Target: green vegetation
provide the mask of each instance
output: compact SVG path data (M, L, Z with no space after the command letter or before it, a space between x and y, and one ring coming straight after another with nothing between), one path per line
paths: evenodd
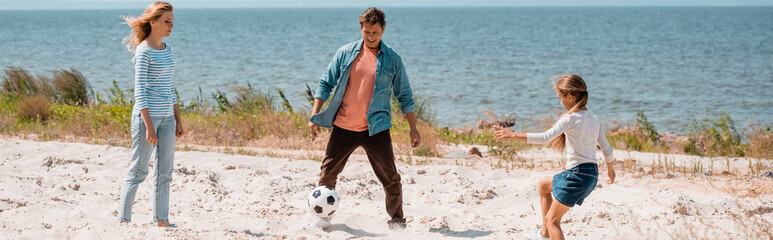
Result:
M669 152L684 153L694 155L715 157L719 156L730 157L749 157L773 159L773 133L769 127L763 127L752 125L748 126L751 131L746 134L748 142L743 142L734 122L726 111L715 113L708 111L705 118L693 120L689 127L689 131L685 141L669 143L661 139L653 124L649 122L643 112L639 111L637 115L636 123L633 128L618 129L607 134L609 142L614 146L621 141L626 149L638 151L664 153Z
M0 134L26 137L32 135L41 140L55 140L74 138L79 141L127 146L131 144L130 129L133 100L133 89L121 89L115 81L106 96L94 94L88 81L76 70L54 71L53 77L31 75L26 69L18 67L8 67L3 78L0 94ZM258 142L263 146L303 149L308 147L323 148L317 144L313 144L308 131L308 111L293 109L281 89L276 90L278 97L268 91L260 91L247 83L247 87L236 87L229 92L215 91L210 98L205 97L199 88L199 94L186 103L177 98L187 135L177 141L180 145L187 144L219 146L244 146ZM419 117L419 129L423 137L423 145L414 152L423 156L437 156L437 139L434 129L420 119L434 119L434 113L421 111L432 110L428 103L418 99L416 112ZM397 116L392 119L395 126L392 130L393 137L399 146L410 146L410 129L405 118Z
M653 124L647 120L646 116L643 111L638 111L636 121L632 129L631 128L618 130L607 134L608 142L614 147L620 145L618 142L622 142L626 149L637 151L650 152L666 152L669 150L664 146L658 144L658 133Z
M736 129L733 121L726 112L712 113L707 111L707 117L700 120L694 120L690 127L689 135L690 141L686 147L686 151L691 154L711 156L724 156L735 157L746 156L745 151L748 147L748 144L741 144L741 136Z
M34 76L25 69L18 67L6 67L0 88L0 134L45 140L63 140L126 146L131 144L130 125L133 102L133 89L121 89L115 81L107 95L94 94L89 82L75 69L54 71L52 76ZM295 149L324 149L324 143L311 139L307 126L309 114L307 109L294 109L281 89L276 89L275 95L270 91L258 90L247 83L247 87L237 87L228 92L217 91L207 98L199 88L199 94L186 102L178 99L178 106L182 114L186 135L177 142L181 147L185 144L235 147L255 145L263 147L277 147ZM744 156L773 159L773 133L770 127L750 126L751 131L745 134L749 142L741 142L741 136L727 112L708 113L706 118L693 121L684 143L669 144L662 139L654 125L648 121L644 112L638 111L635 124L624 128L614 127L606 134L612 147L649 152L678 152L706 156ZM391 135L397 146L395 153L423 157L439 157L443 153L438 150L439 146L450 143L488 146L490 154L515 165L529 165L517 153L532 146L518 141L495 142L492 129L450 129L437 127L436 114L427 100L417 95L415 112L419 131L422 137L422 145L417 148L410 148L410 126L401 113L396 99L391 100L393 113ZM529 119L517 119L519 126L534 125L545 128L551 126L555 120L553 114ZM307 86L302 92L306 92L309 103L313 101L311 89ZM699 171L714 166L695 166Z

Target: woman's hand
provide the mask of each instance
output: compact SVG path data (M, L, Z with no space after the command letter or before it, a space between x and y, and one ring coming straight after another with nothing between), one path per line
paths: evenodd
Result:
M146 132L146 136L145 140L153 145L157 145L158 143L158 137L155 130L154 125L149 114L149 110L148 108L140 109L141 117L145 126Z
M177 123L176 126L176 137L180 137L184 135L185 132L183 127L181 123Z
M515 134L511 129L507 128L503 128L495 125L495 126L492 127L498 130L494 133L494 139L497 141L510 139L514 139L515 138Z
M151 128L148 128L146 131L146 141L147 141L153 145L157 145L158 143L158 137L156 134L155 130Z
M174 111L175 123L176 127L175 132L176 137L180 137L185 133L182 122L181 117L179 113L179 109L177 105L178 104L174 104L174 108L173 106Z

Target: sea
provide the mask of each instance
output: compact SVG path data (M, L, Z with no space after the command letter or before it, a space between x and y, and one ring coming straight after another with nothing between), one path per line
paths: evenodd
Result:
M632 123L640 110L658 130L685 133L693 122L712 114L727 112L741 131L751 124L773 126L773 7L566 7L384 8L387 20L383 41L398 52L402 58L415 95L434 109L438 125L450 127L472 126L489 111L501 117L514 116L523 120L548 115L562 108L552 86L556 78L570 72L584 77L589 89L589 109L606 122ZM358 19L364 8L252 8L248 9L174 9L175 27L166 42L171 46L177 66L174 78L181 98L186 101L202 94L208 98L217 90L228 92L235 87L248 85L272 93L282 89L294 108L310 109L305 93L307 84L313 91L337 49L342 45L361 39ZM115 80L122 89L133 87L132 55L122 41L129 31L120 16L138 16L144 9L115 9L107 10L0 10L0 67L19 66L41 75L51 75L51 70L76 69L88 79L97 93L106 94Z

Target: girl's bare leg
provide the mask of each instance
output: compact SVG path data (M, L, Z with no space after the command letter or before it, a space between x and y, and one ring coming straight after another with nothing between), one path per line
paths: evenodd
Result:
M547 220L547 215L550 209L553 202L552 199L552 177L546 177L548 178L541 179L538 184L538 189L540 197L541 209L541 214L543 222L543 227L541 230L541 235L544 237L549 237L549 233L546 226L548 225Z
M547 229L551 240L564 240L562 229L560 227L560 223L563 215L571 208L557 201L553 201L553 202L546 216L546 226L542 229Z

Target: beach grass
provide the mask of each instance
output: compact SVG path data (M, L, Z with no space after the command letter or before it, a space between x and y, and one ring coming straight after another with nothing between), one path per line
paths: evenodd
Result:
M75 69L54 71L52 76L36 76L19 67L7 67L2 78L2 88L0 92L0 134L45 140L59 140L127 146L131 144L130 127L133 102L132 89L121 89L114 80L111 90L103 95L92 92L90 83ZM312 140L308 130L309 113L307 108L294 109L281 89L257 89L248 84L225 92L218 90L206 97L200 89L198 94L186 102L178 99L186 135L177 141L181 144L237 147L252 146L272 148L324 150L329 130L323 130L322 136ZM707 113L706 117L692 122L685 143L669 146L662 141L655 126L647 120L644 112L638 112L635 123L627 125L617 122L608 127L607 137L613 148L646 152L666 153L673 152L703 156L748 157L773 159L773 132L770 127L751 125L744 142L731 117L725 112ZM458 144L487 146L489 155L507 161L527 161L518 156L518 152L534 146L522 142L514 141L494 141L493 130L485 126L480 129L470 127L453 129L439 127L434 110L426 98L415 96L417 125L422 138L422 145L417 148L410 148L410 128L395 98L392 102L393 113L391 134L398 154L422 157L440 157L445 153L440 150L443 145ZM556 121L561 111L556 111L552 114L534 117L515 119L519 126L537 126L536 129L521 129L521 131L547 129Z
M630 126L622 126L623 124L614 120L607 135L608 141L611 146L635 151L650 152L665 153L669 151L664 145L658 143L658 132L652 123L648 121L644 111L638 111L635 123Z

